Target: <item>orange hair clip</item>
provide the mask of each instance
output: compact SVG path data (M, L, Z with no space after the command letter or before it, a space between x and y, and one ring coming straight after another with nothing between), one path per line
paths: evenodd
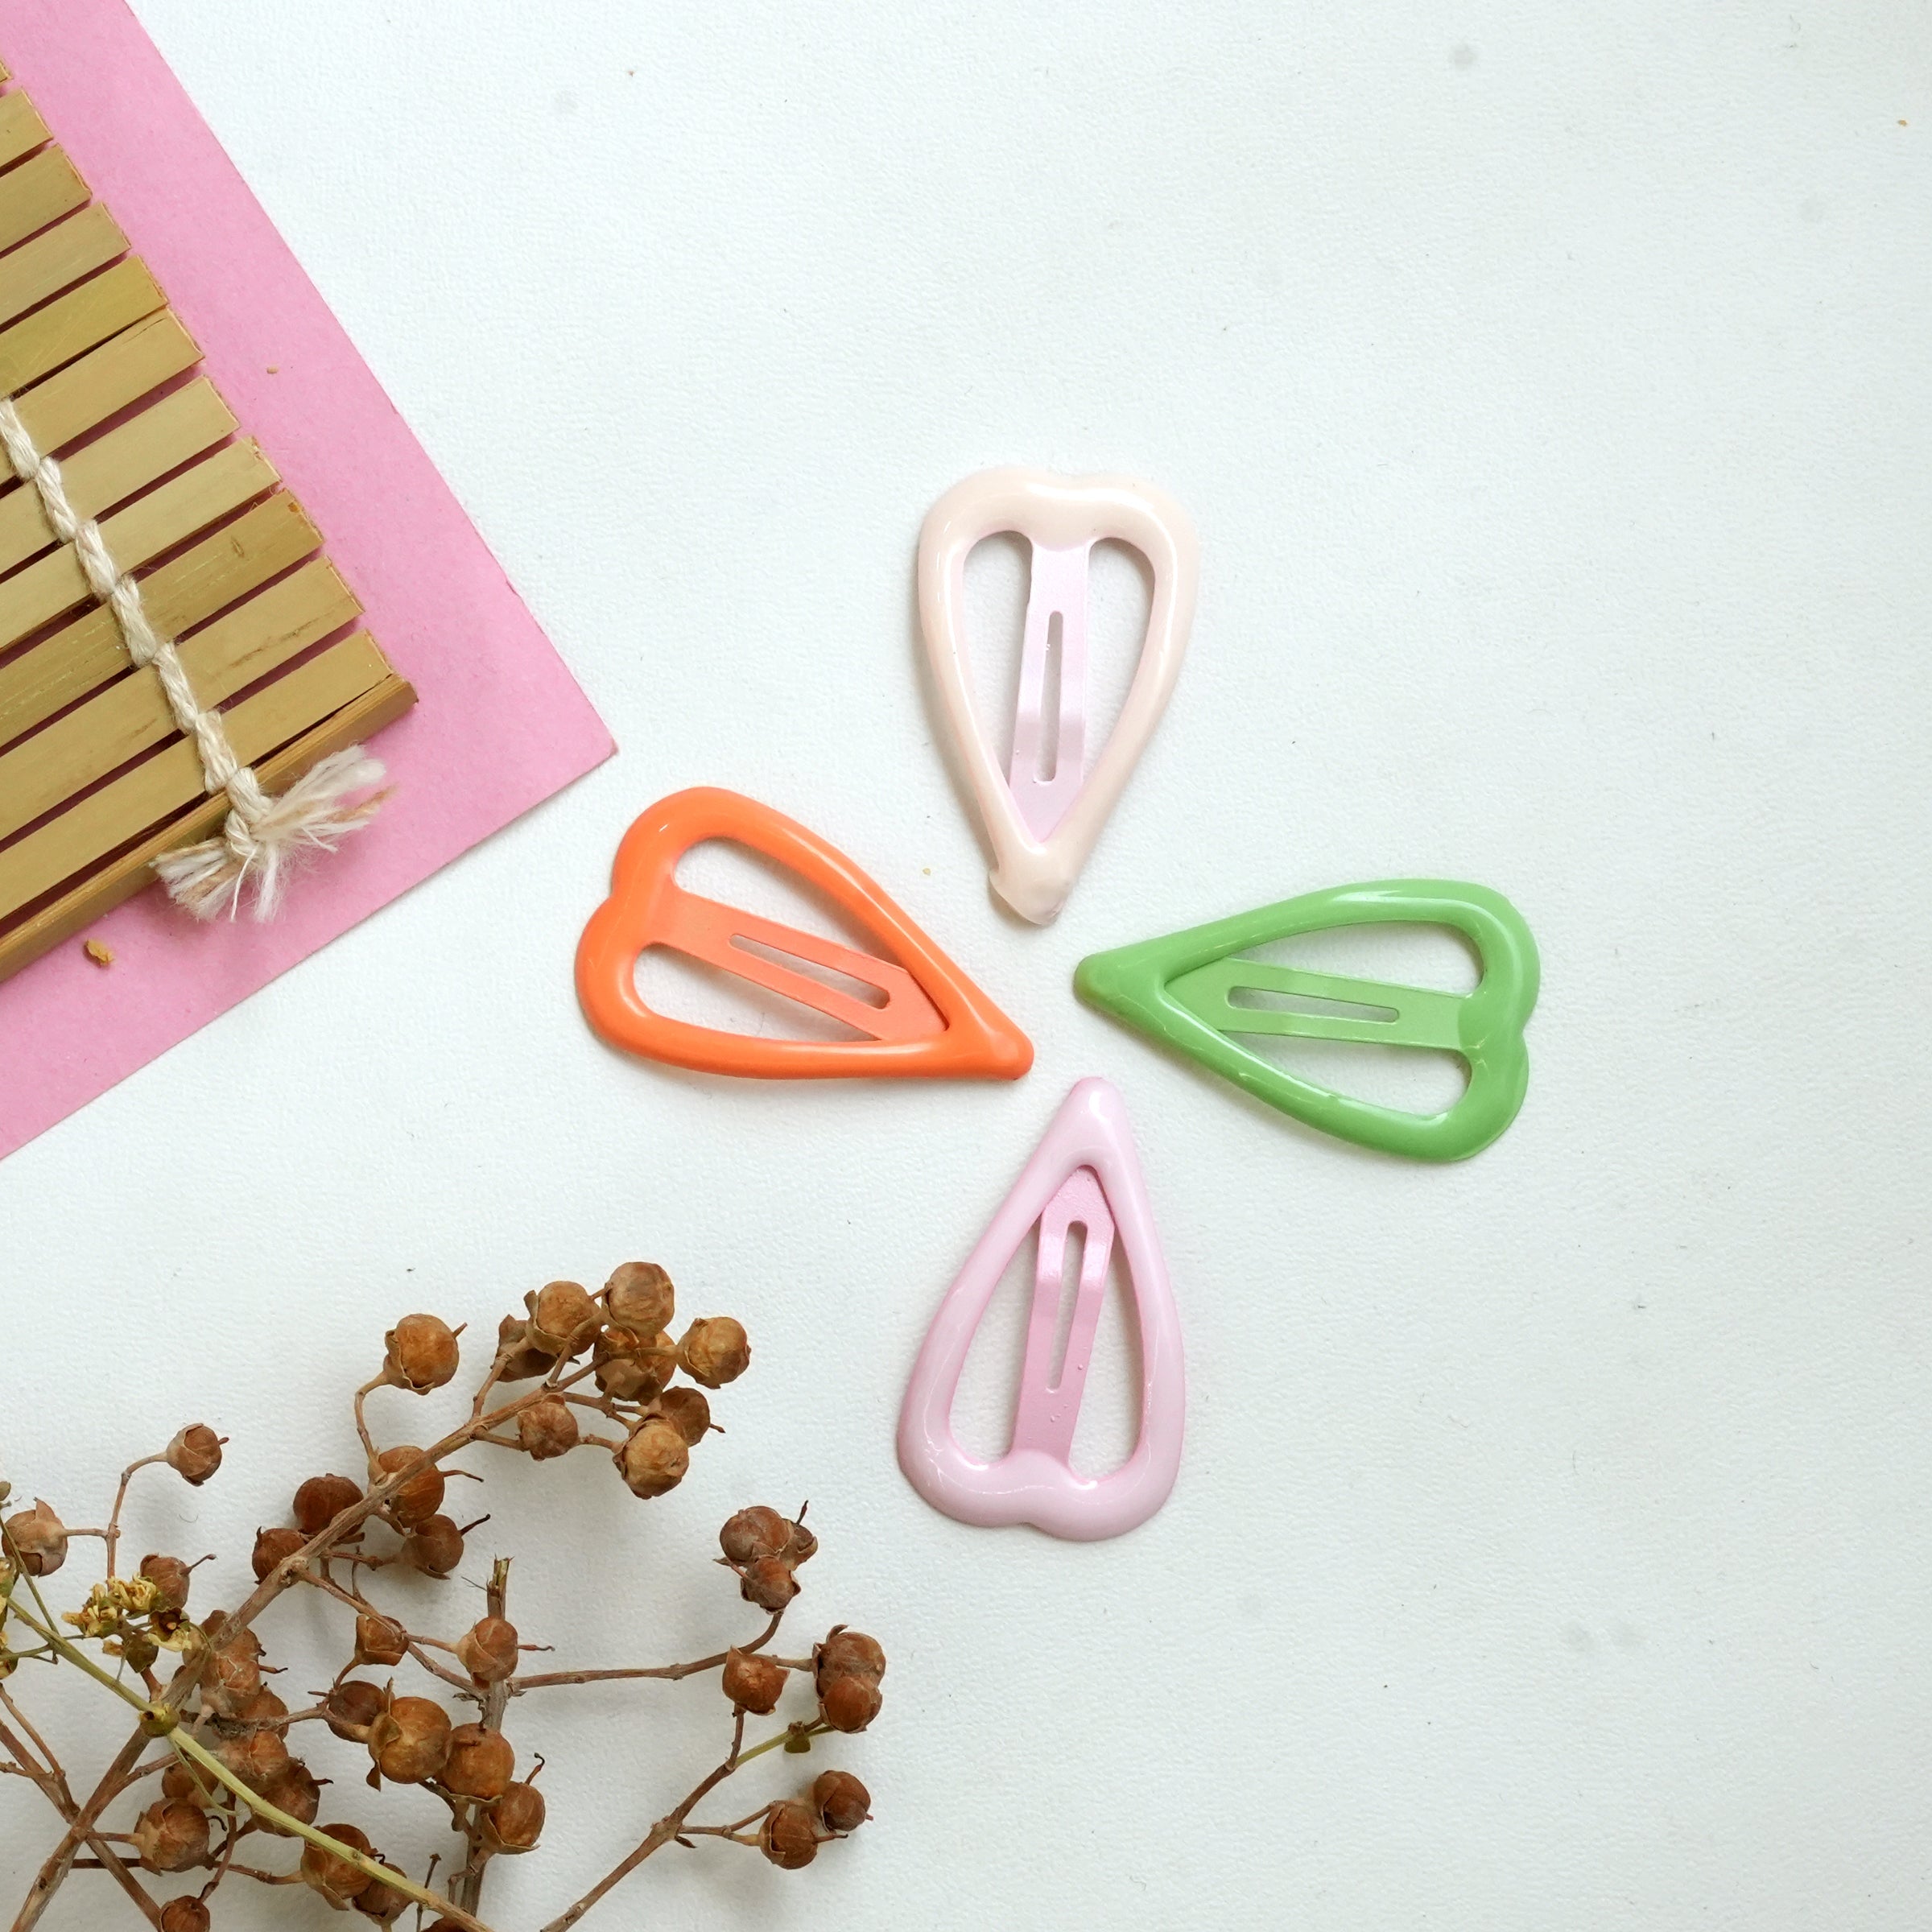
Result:
M642 1056L703 1071L767 1078L893 1077L1021 1077L1033 1063L1032 1043L873 881L822 838L770 807L729 791L701 786L670 795L641 814L625 836L613 864L611 894L589 919L577 949L576 977L580 1001L592 1028L610 1044ZM647 1006L636 985L636 964L645 951L661 945L798 1001L864 1033L865 1040L832 1043L754 1037L675 1020ZM885 960L692 894L675 883L674 869L690 848L712 838L734 840L788 868L848 911L894 956ZM878 990L885 1004L870 1005L766 956L766 952L829 968Z

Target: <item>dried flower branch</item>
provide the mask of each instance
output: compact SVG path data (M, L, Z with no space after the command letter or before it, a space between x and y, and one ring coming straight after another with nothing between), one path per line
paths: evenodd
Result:
M457 1377L462 1331L426 1313L407 1315L385 1336L382 1365L352 1398L364 1475L314 1474L295 1487L288 1522L262 1526L249 1556L256 1587L236 1610L188 1615L194 1563L155 1552L127 1574L118 1562L129 1491L140 1471L162 1465L196 1486L220 1471L226 1439L196 1423L123 1471L104 1529L73 1529L42 1498L0 1520L0 1773L35 1786L63 1828L13 1920L13 1932L30 1932L72 1873L103 1871L158 1932L211 1932L219 1896L232 1886L302 1887L381 1925L415 1906L437 1915L428 1932L491 1932L478 1914L490 1864L540 1847L547 1817L537 1759L524 1770L506 1723L517 1699L554 1687L717 1675L731 1724L729 1751L616 1867L543 1929L564 1932L666 1843L708 1838L749 1847L781 1868L800 1868L870 1816L865 1786L841 1770L728 1825L690 1822L708 1794L759 1756L808 1752L819 1737L863 1730L879 1711L885 1656L876 1641L836 1624L807 1658L768 1654L818 1540L803 1521L764 1506L737 1511L720 1532L720 1557L762 1627L741 1642L687 1663L525 1671L527 1643L510 1618L510 1560L491 1565L482 1616L450 1636L417 1629L372 1595L384 1569L452 1577L482 1517L462 1525L447 1506L460 1453L483 1444L551 1463L584 1448L603 1451L634 1496L657 1498L679 1486L712 1425L708 1395L744 1374L751 1357L745 1329L732 1317L704 1317L671 1340L675 1292L661 1267L630 1262L595 1297L577 1282L551 1282L505 1319L463 1424L428 1447L379 1444L367 1408L378 1390L422 1396ZM400 1784L440 1798L459 1843L441 1893L348 1820L320 1824L324 1780L290 1746L295 1727L308 1724L359 1754L364 1781L378 1795ZM72 1666L135 1715L133 1733L85 1800L12 1694L27 1664ZM311 1589L341 1612L345 1662L326 1692L294 1712L269 1685L258 1622L294 1588ZM84 1537L102 1542L105 1573L58 1612L44 1591ZM811 1685L816 1711L748 1747L746 1719L772 1715L795 1682ZM299 1841L294 1864L275 1868L275 1839ZM185 1879L192 1888L163 1899L155 1880ZM394 1672L414 1668L427 1682L399 1689ZM122 1805L132 1808L124 1829L106 1823Z

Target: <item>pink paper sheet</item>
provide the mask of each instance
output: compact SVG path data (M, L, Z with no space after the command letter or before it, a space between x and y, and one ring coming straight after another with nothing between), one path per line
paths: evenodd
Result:
M323 530L329 553L367 605L366 625L420 696L417 708L373 741L397 789L374 825L302 875L275 923L198 925L151 890L89 929L118 955L106 972L85 961L77 941L59 947L0 985L0 1158L46 1129L610 754L610 737L430 461L122 0L8 0L0 6L0 56L151 269L204 353L207 372Z

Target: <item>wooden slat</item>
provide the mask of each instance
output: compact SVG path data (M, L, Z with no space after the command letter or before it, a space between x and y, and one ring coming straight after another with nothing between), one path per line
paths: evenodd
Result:
M0 851L0 920L4 920L204 795L201 765L194 744L179 740ZM394 676L386 660L367 633L358 633L280 678L225 714L224 724L237 756L251 764Z
M89 191L65 155L57 147L48 147L0 178L0 250L8 249L89 200Z
M130 257L0 333L0 394L12 395L166 305L162 293L142 263Z
M87 876L0 935L0 980L83 930L89 924L155 881L151 865L162 853L208 836L220 827L228 806L225 797L204 800L97 871ZM256 767L262 782L272 793L283 789L323 758L369 737L404 714L415 702L415 693L404 680L392 675Z
M0 840L3 840L149 749L175 734L176 726L154 669L138 669L0 756ZM204 708L218 706L308 648L352 623L361 614L361 605L329 562L320 557L183 643L179 654L198 701Z
M49 130L27 95L16 91L0 97L0 167L10 166L49 140Z
M126 254L129 246L123 233L104 206L97 202L0 259L0 324L5 324Z
M39 449L55 453L199 361L200 349L176 317L166 310L151 315L16 398L18 411Z
M233 443L99 525L110 554L123 572L135 570L277 485L278 475L254 443ZM29 565L0 584L0 649L11 645L91 599L93 594L72 545L67 545Z
M142 597L158 630L177 638L316 551L321 543L319 534L293 497L283 493L270 497L142 580ZM0 666L0 746L6 745L130 667L112 612L99 607Z
M87 447L60 466L68 498L78 514L93 518L234 434L237 422L210 383L203 379L180 390ZM28 489L0 499L0 572L5 572L55 545L56 539L37 491Z

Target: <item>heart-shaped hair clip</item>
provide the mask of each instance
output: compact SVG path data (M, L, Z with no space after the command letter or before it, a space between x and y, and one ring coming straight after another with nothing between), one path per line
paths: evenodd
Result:
M1477 884L1401 879L1330 889L1083 960L1074 980L1080 997L1211 1067L1270 1106L1333 1136L1389 1152L1443 1162L1467 1158L1489 1145L1513 1122L1525 1093L1529 1066L1523 1030L1536 1001L1541 974L1536 945L1521 914L1501 895ZM1459 931L1476 950L1482 971L1477 987L1466 994L1368 981L1240 957L1245 948L1331 928L1389 923L1439 925ZM1463 1096L1444 1112L1428 1117L1351 1097L1293 1073L1243 1044L1243 1036L1290 1038L1433 1049L1456 1055L1468 1069Z
M1187 647L1198 580L1198 543L1187 514L1165 493L1133 479L1106 475L1072 479L1015 466L985 471L954 486L932 508L921 531L918 575L921 621L932 673L993 850L993 887L1015 911L1038 925L1056 918L1167 704ZM1001 532L1020 535L1030 543L1030 583L1011 761L1003 773L973 704L964 613L965 559L979 542ZM1114 730L1088 770L1088 613L1091 550L1105 539L1129 544L1148 561L1154 582L1147 629L1138 664ZM1047 719L1048 690L1057 682L1057 716Z
M1026 1522L1062 1538L1094 1541L1121 1534L1151 1517L1169 1496L1179 1469L1184 1428L1184 1368L1179 1315L1121 1096L1104 1079L1086 1078L1071 1089L1022 1174L947 1293L923 1343L904 1399L897 1438L900 1466L914 1488L934 1507L961 1521L986 1527ZM1038 1229L1035 1279L1015 1425L1009 1452L990 1463L969 1453L956 1441L951 1411L969 1349L1005 1269L1036 1223ZM1128 1461L1113 1474L1093 1479L1075 1472L1070 1456L1117 1237L1125 1253L1140 1335L1142 1382L1140 1439ZM1078 1226L1085 1237L1072 1317L1058 1368L1054 1360L1071 1230Z
M824 839L767 806L721 788L695 788L667 797L641 815L624 836L613 865L611 894L588 921L578 947L576 975L580 1003L594 1030L611 1044L643 1056L704 1071L771 1078L909 1076L1020 1078L1033 1062L1031 1042L876 883ZM789 998L844 1023L865 1037L833 1042L754 1037L674 1019L647 1005L636 985L637 962L652 947L663 947ZM778 862L837 903L894 956L883 959L691 893L675 882L675 867L690 848L712 838L733 840ZM875 990L881 998L873 1004L796 968L815 964Z

